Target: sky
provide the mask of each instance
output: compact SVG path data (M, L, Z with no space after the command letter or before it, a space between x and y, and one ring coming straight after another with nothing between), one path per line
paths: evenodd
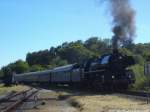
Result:
M109 15L105 4L100 4L99 0L0 0L0 54L1 52L0 59L0 67L4 66L19 59L25 60L27 52L30 52L48 49L52 46L56 46L61 44L67 41L67 42L79 40L83 40L84 41L89 38L95 36L102 38L111 38L112 35L111 30L112 26L111 22L111 18ZM136 36L134 40L135 43L145 43L150 42L150 11L150 0L131 0L132 7L136 10Z

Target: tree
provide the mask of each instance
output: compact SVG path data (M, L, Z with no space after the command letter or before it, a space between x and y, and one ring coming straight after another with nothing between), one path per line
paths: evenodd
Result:
M28 53L26 57L26 61L30 66L35 65L40 65L45 66L49 64L51 60L54 56L54 52L52 48L49 52L49 50L45 50L31 53Z
M32 65L29 70L31 72L41 71L45 69L40 65Z
M20 60L16 61L16 62L9 65L7 65L11 67L9 68L13 71L12 72L18 73L16 74L27 72L29 70L29 66L28 63L25 62L21 60Z
M4 75L3 71L1 69L0 71L0 79L2 79Z
M58 56L52 60L51 65L53 65L53 67L66 65L68 64L67 60L64 60L62 59Z
M143 56L146 61L146 62L150 62L150 52L145 52L144 51Z
M83 44L82 44L78 42L72 42L70 43L66 46L58 50L60 51L58 53L61 58L68 61L68 63L81 63L86 60L95 56L95 54L84 47Z
M143 65L144 63L144 58L140 55L134 55L134 59L137 65L138 64Z
M120 52L125 55L128 55L133 56L133 53L129 50L126 48L123 48L119 49L119 51Z
M1 69L1 73L3 74L3 77L5 85L10 85L11 83L13 73L17 73L18 74L23 73L28 71L29 69L28 63L25 62L21 60L17 60L16 62L12 63L9 64Z
M12 79L12 73L11 68L7 66L8 67L3 67L2 70L4 75L3 79L4 79L3 83L4 81L5 86L10 86Z
M85 41L84 46L89 50L93 52L98 55L106 53L109 53L110 51L111 43L110 45L111 41L110 39L98 39L98 37L91 37L93 38L89 38L89 39Z

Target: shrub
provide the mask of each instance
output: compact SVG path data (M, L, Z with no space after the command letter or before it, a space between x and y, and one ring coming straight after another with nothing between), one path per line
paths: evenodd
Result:
M144 66L138 64L134 66L133 65L132 69L134 72L136 81L134 85L133 86L135 90L137 90L144 89L146 78L144 74Z

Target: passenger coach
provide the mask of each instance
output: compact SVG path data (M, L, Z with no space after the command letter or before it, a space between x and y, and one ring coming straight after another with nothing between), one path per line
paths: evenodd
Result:
M70 65L63 66L61 67L57 67L51 70L40 71L38 72L34 72L19 74L13 74L13 78L12 79L14 83L50 83L48 84L53 83L60 83L65 84L65 83L69 84L82 82L81 81L82 77L81 70L77 64L72 64Z

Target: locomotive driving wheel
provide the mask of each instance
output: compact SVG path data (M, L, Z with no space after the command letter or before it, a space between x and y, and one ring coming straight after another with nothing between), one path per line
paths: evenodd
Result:
M103 90L104 92L104 88L103 85L101 81L97 79L95 79L93 83L92 84L92 85L94 89L94 90L102 92Z

